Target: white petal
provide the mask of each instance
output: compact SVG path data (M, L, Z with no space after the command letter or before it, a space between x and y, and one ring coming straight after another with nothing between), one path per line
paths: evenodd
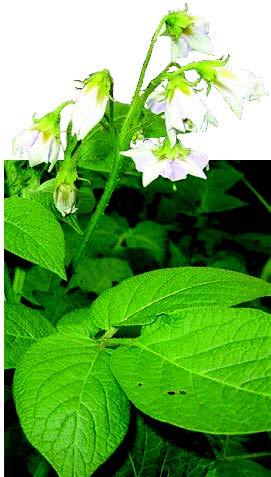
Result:
M192 156L187 156L185 160L183 161L181 161L184 169L187 173L188 174L201 178L205 179L207 178L201 167L190 157Z
M224 68L216 68L217 78L214 85L222 95L225 100L229 105L235 114L240 118L241 116L244 100L249 100L258 99L262 95L266 94L261 80L247 70L239 70L239 71L226 67Z
M57 161L59 153L60 147L60 145L58 141L57 141L54 137L50 148L48 161L50 164L50 168L49 166L48 173L49 171L50 173L54 166Z
M49 161L50 147L51 149L52 142L54 139L53 135L48 139L45 142L42 133L40 133L37 139L33 145L28 151L28 156L30 168L41 163L45 162L45 163Z
M172 181L177 181L186 178L187 174L183 167L182 161L176 160L172 160L163 162L167 163L167 167L164 167L161 173L162 176L171 180Z
M165 111L166 107L166 103L165 94L164 92L158 92L154 91L148 98L146 102L146 106L155 114L159 114Z
M23 130L17 137L13 139L13 153L15 154L17 150L17 149L21 149L21 152L26 151L30 148L31 148L34 143L37 139L40 133L37 129L33 130L31 125L31 127Z
M188 129L184 121L188 119L192 121L196 131L203 129L206 121L206 117L208 113L208 109L201 99L193 92L192 88L190 88L192 94L187 94L183 92L178 88L176 88L171 102L169 102L167 110L168 116L168 122L170 125L178 130L185 132Z
M94 87L86 94L84 88L80 93L77 100L74 105L72 116L72 135L76 134L79 140L82 140L88 133L92 128L98 124L104 115L106 108L108 97L105 97L102 101L98 100L98 87Z
M208 37L206 33L202 32L202 24L201 27L197 27L196 25L192 25L189 30L189 33L184 33L183 36L184 38L187 42L191 50L193 50L201 52L207 54L213 55L214 53L210 38Z
M159 177L160 173L160 169L157 164L157 166L153 165L152 167L148 167L144 169L142 178L142 182L144 187L148 186L152 181Z
M174 62L179 58L186 58L188 55L190 50L189 45L186 39L182 36L177 40L172 40L171 43L171 61Z

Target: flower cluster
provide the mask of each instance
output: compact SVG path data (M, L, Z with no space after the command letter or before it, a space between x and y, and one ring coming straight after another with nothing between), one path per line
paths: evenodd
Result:
M153 139L143 141L122 154L132 158L138 171L143 172L143 185L146 186L160 175L174 181L182 179L188 174L203 178L207 178L202 169L209 163L206 156L191 149L186 149L179 140L182 134L192 132L205 132L210 124L217 127L217 120L200 96L196 86L203 81L207 84L206 97L210 92L212 86L217 89L235 114L240 118L245 100L257 99L262 95L266 94L261 80L248 71L244 70L237 71L226 66L229 58L216 60L205 60L192 63L182 67L175 61L180 58L187 57L190 51L195 50L206 54L213 55L213 50L209 36L209 24L205 19L187 14L187 5L185 10L171 13L166 17L163 35L170 36L172 48L172 61L176 70L166 73L163 77L164 81L147 97L145 106L154 113L165 119L167 138L161 139L159 147L153 143ZM185 78L185 71L193 70L198 74L198 78L193 84Z
M197 51L209 55L215 55L209 35L209 24L205 19L189 14L187 4L184 10L172 12L165 16L157 35L170 36L172 56L170 63L158 77L160 81L151 83L148 88L134 97L133 104L137 104L140 110L137 114L138 119L143 105L148 109L165 120L166 136L158 139L141 136L141 141L131 142L130 149L121 151L121 155L131 157L138 171L143 172L143 185L146 186L159 176L175 181L186 178L188 174L203 178L207 178L203 170L208 164L207 157L191 148L184 146L181 141L185 133L206 132L209 125L217 126L217 120L199 94L205 90L207 98L212 88L216 88L239 119L241 117L244 101L257 99L265 93L261 80L248 71L244 70L237 71L227 66L229 58L197 61L181 66L177 61L188 56L191 51ZM59 157L60 145L60 117L62 109L68 104L73 103L73 109L71 117L71 136L77 141L83 140L88 134L103 118L109 101L113 101L112 94L113 81L108 70L103 70L90 75L87 79L80 81L81 87L76 101L69 101L61 105L54 111L39 119L34 119L34 123L28 128L22 131L13 141L14 152L21 159L28 159L31 167L48 162L51 170ZM75 176L70 179L59 182L54 197L56 206L63 216L76 210L75 206L76 198ZM191 69L198 75L194 83L188 80L186 75ZM141 124L133 125L130 136L136 135L141 128ZM68 154L66 149L65 158Z
M52 169L58 158L60 149L60 119L61 111L67 104L74 103L72 114L72 134L77 136L78 141L84 139L89 132L97 125L104 116L112 83L113 82L107 69L93 74L86 79L79 82L83 85L76 101L68 101L59 106L56 110L39 119L34 119L34 123L28 128L23 130L13 141L13 152L18 159L29 160L29 165L32 167L42 163L50 163L49 171Z

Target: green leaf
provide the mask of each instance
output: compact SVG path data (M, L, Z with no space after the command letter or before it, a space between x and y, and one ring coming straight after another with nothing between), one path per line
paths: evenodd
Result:
M112 257L105 257L101 258L85 258L85 260L79 264L70 282L68 289L71 289L78 286L85 292L94 292L99 294L112 286L113 282L119 282L133 275L133 273L127 261Z
M151 426L147 425L142 417L138 414L136 420L132 445L128 447L127 460L119 470L112 477L142 477L149 476L154 477L159 476L182 477L205 477L208 469L212 461L208 459L199 457L194 453L178 447L158 434Z
M100 124L99 127L90 133L81 143L76 152L74 156L76 160L77 166L89 170L103 172L110 172L113 163L112 140L111 135Z
M72 311L63 315L61 319L57 323L57 327L60 331L67 330L71 327L74 329L81 329L84 334L89 334L90 337L94 337L99 330L99 329L91 320L90 307L84 307Z
M59 477L89 477L113 452L119 445L126 433L129 420L129 405L126 397L116 381L110 369L109 362L109 354L96 343L78 332L73 333L70 329L69 334L61 333L41 340L32 346L25 356L15 373L14 380L14 394L16 407L24 433L32 445L48 460L58 473Z
M37 305L40 305L40 303L37 299L36 293L37 291L44 292L48 292L52 289L59 288L61 279L53 273L37 265L33 265L30 269L26 270L26 275L23 288L22 296L30 302Z
M271 377L267 366L270 361L271 337L271 316L259 310L226 308L218 307L199 307L174 314L161 316L155 324L146 326L141 337L134 341L134 346L118 348L112 355L112 370L129 398L140 410L154 418L191 430L217 434L246 434L260 432L271 429Z
M127 246L129 248L142 248L148 251L152 257L154 257L157 262L162 265L165 255L165 241L166 235L164 227L157 223L153 221L142 221L144 222L139 222L135 228L130 230L130 234L128 236L126 240Z
M28 348L30 347L32 343L45 336L54 333L55 328L37 311L20 304L16 304L7 302L5 305L5 318L4 322L5 328L5 369L15 368Z
M252 461L245 459L240 458L230 462L222 459L216 462L214 469L207 473L206 477L266 477L270 477L270 471L262 466Z
M222 163L222 167L209 171L208 177L201 200L199 212L209 214L207 213L220 212L230 210L243 206L247 204L241 200L227 193L227 191L243 178L243 174L238 171L226 163Z
M63 231L52 213L40 204L32 200L18 198L13 198L5 199L5 249L23 258L54 272L62 278L66 279L64 267L64 256L65 252Z
M271 295L271 284L259 279L235 272L210 268L190 267L163 269L149 272L127 279L115 287L106 291L96 299L92 306L93 319L100 328L107 329L114 325L140 325L153 322L158 314L200 305L221 305L230 306L253 300L259 297Z

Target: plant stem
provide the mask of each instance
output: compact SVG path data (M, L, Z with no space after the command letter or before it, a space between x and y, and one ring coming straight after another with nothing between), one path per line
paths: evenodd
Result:
M72 261L71 268L72 274L78 265L84 254L86 248L89 244L92 235L101 216L102 216L115 188L122 162L122 157L119 152L126 149L130 143L132 124L135 114L139 114L144 105L140 100L139 96L146 72L155 43L167 16L165 16L160 22L153 36L145 59L142 68L133 98L129 111L123 124L118 143L115 130L112 123L110 129L112 137L112 142L114 154L114 160L112 169L103 194L93 215L92 216L83 239L78 248ZM113 114L113 110L111 109L111 115Z
M72 271L74 272L85 252L85 250L96 227L97 223L99 219L103 214L106 207L113 192L117 181L122 158L122 157L119 153L119 149L117 139L114 131L112 134L112 142L114 153L114 160L113 165L109 179L107 183L103 194L93 215L92 216L87 228L84 236L78 248L72 261Z
M243 181L244 183L254 194L266 209L270 214L271 212L271 206L251 184L244 178Z
M151 40L151 42L145 59L142 68L137 85L134 95L133 99L138 97L143 83L146 71L152 54L155 43L158 37L162 27L165 22L168 15L167 15L162 18Z
M140 99L140 93L143 83L146 71L152 54L155 43L158 37L162 27L165 22L167 15L162 18L153 36L145 59L143 64L139 78L129 111L127 115L126 119L123 125L120 136L120 150L125 150L129 146L130 140L130 133L135 113L139 116L144 105L145 97ZM161 76L159 74L157 78Z
M16 267L14 275L13 285L14 301L14 302L19 303L20 303L26 274L25 270L19 267Z

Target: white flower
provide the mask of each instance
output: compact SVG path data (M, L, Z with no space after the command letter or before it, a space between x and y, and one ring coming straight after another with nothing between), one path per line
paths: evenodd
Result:
M48 130L40 131L38 123L28 128L23 130L17 137L13 139L13 152L20 160L29 160L30 168L44 162L47 163L51 163L49 171L52 169L58 157L60 146L60 142L57 136Z
M213 55L213 50L210 38L208 37L209 29L209 23L203 18L196 16L187 14L186 10L184 11L174 12L168 15L166 22L166 30L164 34L170 36L172 41L171 46L172 61L176 61L179 58L187 57L190 51L198 51L202 53Z
M112 80L107 69L92 75L86 80L81 83L84 84L74 105L72 117L72 135L76 134L78 139L80 140L84 139L91 129L98 124L104 115L109 97L109 94Z
M252 73L246 70L237 70L226 67L212 67L215 72L215 76L212 82L215 88L219 91L234 113L240 118L242 113L244 100L251 100L260 99L258 97L266 94L262 81Z
M191 87L182 81L176 85L174 80L174 85L169 85L167 91L161 92L153 92L147 100L146 105L155 114L165 113L165 118L167 133L170 140L171 147L175 146L177 132L198 131L206 131L209 122L216 126L217 126L216 120L210 111L201 99L195 93Z
M146 187L148 185L159 176L170 179L172 181L177 181L186 178L188 174L205 179L206 179L206 176L202 169L208 165L208 158L197 151L186 149L178 142L173 148L170 148L167 140L161 145L157 145L155 139L146 140L140 145L127 151L122 151L121 154L128 157L131 157L135 164L137 170L143 173L143 186Z

